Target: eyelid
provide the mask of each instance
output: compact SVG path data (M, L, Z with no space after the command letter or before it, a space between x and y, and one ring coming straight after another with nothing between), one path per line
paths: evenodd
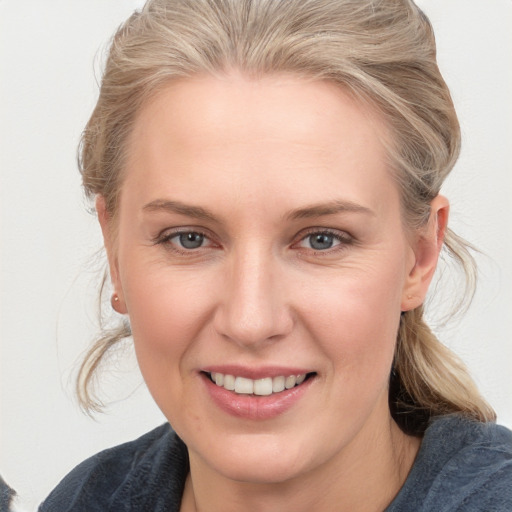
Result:
M220 247L220 243L216 242L214 235L208 230L198 226L179 226L181 227L167 228L162 230L151 240L153 245L167 245L169 249L181 254L189 253L196 253L203 249L207 249L213 247ZM291 246L303 251L326 254L341 250L347 246L355 243L354 237L346 231L332 228L317 226L319 227L311 227L301 231L294 237L294 241ZM329 249L321 250L316 249L297 246L308 237L315 234L327 234L334 237L339 243ZM190 249L180 248L178 245L169 243L171 239L185 233L197 233L204 237L209 243L205 246L200 247L196 249Z
M323 227L312 227L300 232L296 237L296 241L291 245L293 246L298 245L308 237L317 234L327 234L333 236L340 243L328 249L322 250L316 250L312 248L298 247L300 249L307 251L312 251L315 253L327 254L331 252L342 250L348 245L352 245L355 241L354 237L348 233L348 232L336 229Z
M319 226L315 227L308 228L300 232L296 237L296 238L301 240L311 235L316 234L328 234L333 236L340 240L345 241L353 240L353 236L346 231L333 228Z
M182 251L176 246L175 250L179 252L194 252L207 247L218 245L214 240L213 235L209 231L197 226L181 226L174 228L166 228L158 233L152 240L153 245L163 245L170 242L171 239L182 234L189 233L196 233L204 237L204 239L211 243L206 246L196 249L182 249Z

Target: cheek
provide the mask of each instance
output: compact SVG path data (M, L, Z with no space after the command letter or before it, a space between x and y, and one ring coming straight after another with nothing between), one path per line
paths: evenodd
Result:
M328 357L336 371L333 373L344 379L360 382L362 374L369 380L387 378L393 357L400 317L403 276L400 265L372 268L366 267L364 272L356 272L346 277L340 275L337 279L333 279L329 287L310 296L308 313L310 327L323 351Z
M137 355L141 369L149 385L151 381L160 378L170 379L178 375L185 356L194 350L194 340L198 339L201 331L207 323L212 311L212 290L205 286L205 281L192 272L171 270L163 265L142 265L134 258L125 262L125 275L121 277Z
M196 432L202 428L197 415L197 409L194 405L194 396L190 396L189 390L194 376L193 372L198 351L198 340L204 337L203 332L207 327L212 309L211 291L205 290L204 279L194 279L183 272L172 272L168 269L162 269L141 273L141 266L137 265L131 268L127 267L124 289L133 336L135 350L139 366L148 389L163 413L176 429L180 428L183 422L193 424Z

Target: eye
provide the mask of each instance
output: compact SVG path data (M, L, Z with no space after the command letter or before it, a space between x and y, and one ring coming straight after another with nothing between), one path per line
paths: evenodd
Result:
M352 237L346 233L342 232L327 230L312 230L301 238L297 245L299 248L312 250L319 252L340 249L352 243Z
M169 240L176 240L181 246L186 249L196 249L202 247L206 237L202 234L197 232L184 232L174 236Z
M301 241L301 246L311 248L318 251L330 249L334 246L339 244L340 242L333 234L329 233L315 233L309 235Z
M210 238L205 234L199 231L187 230L177 231L176 230L169 232L165 232L158 236L154 241L154 244L166 246L167 248L179 253L183 253L209 247L214 245Z

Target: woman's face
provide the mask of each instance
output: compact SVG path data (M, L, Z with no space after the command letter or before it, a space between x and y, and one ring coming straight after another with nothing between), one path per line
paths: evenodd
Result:
M172 83L140 111L131 135L115 240L109 233L109 221L98 202L108 248L114 284L131 323L139 365L154 399L189 449L192 462L230 478L258 482L278 482L344 460L348 462L369 450L389 426L388 383L400 313L421 303L424 285L418 285L416 248L404 231L398 191L390 174L381 140L387 134L382 122L333 84L285 76L250 80L234 74L219 78L201 77Z

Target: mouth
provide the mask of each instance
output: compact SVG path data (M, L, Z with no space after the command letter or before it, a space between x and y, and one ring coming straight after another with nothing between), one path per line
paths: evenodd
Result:
M297 375L283 375L272 377L268 377L257 379L252 379L244 377L216 372L204 372L209 379L219 387L238 395L269 396L279 394L287 390L301 386L305 382L315 376L316 372L305 373Z

